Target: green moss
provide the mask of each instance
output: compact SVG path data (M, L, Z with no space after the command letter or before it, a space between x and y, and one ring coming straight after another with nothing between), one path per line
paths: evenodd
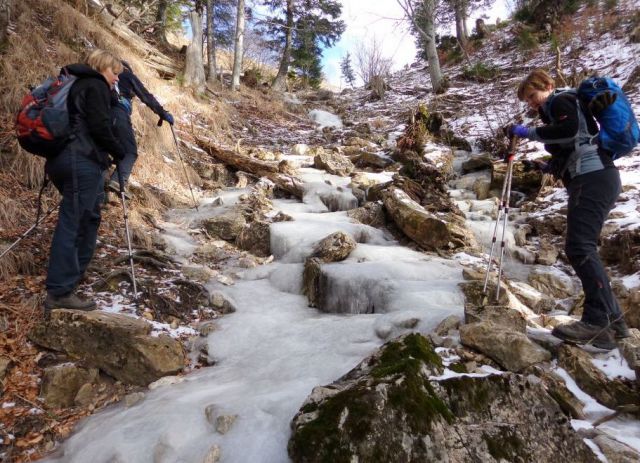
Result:
M371 429L370 425L374 414L373 408L367 399L368 395L366 389L357 388L343 391L326 400L319 409L318 418L304 425L295 432L289 444L289 453L295 455L297 460L310 461L320 461L328 463L350 463L353 452L350 447L351 442L365 439ZM345 410L349 410L343 428L340 427L340 422ZM322 455L317 453L322 450Z
M416 374L419 370L422 363L433 366L437 366L440 371L443 367L441 358L434 350L426 338L418 334L410 334L401 341L396 342L392 342L386 345L376 367L372 371L372 375L378 378L400 373L409 373Z
M379 384L388 384L389 408L405 417L407 423L415 434L427 434L434 420L443 419L450 423L455 419L447 404L438 397L428 380L424 378L422 371L425 364L436 370L442 370L442 361L426 338L418 334L411 334L398 341L391 342L384 346L381 354L372 370L372 376L377 382L372 385L363 385L343 391L326 400L317 408L318 414L317 418L301 426L294 434L289 444L290 455L299 461L316 461L336 463L349 462L358 444L372 438L374 433L372 425L380 415L374 404L377 393L374 388ZM381 463L387 461L390 449L386 448L384 452L377 452ZM314 411L312 404L307 404L302 411ZM340 426L341 418L345 423Z
M459 363L454 363L448 366L449 369L457 373L468 373L468 371L465 365L465 364L458 362Z
M389 392L389 399L394 408L401 410L406 414L409 425L417 432L423 433L429 430L431 422L437 417L442 417L449 422L453 421L454 417L448 407L436 394L431 385L421 374L422 363L436 367L440 372L443 367L441 359L426 338L418 334L410 334L404 338L402 342L392 342L385 347L378 364L372 371L372 376L379 378L400 374L403 376L403 381L399 384L392 386Z
M500 75L500 69L495 66L481 62L478 62L472 66L465 68L462 73L463 77L469 80L473 80L481 82L487 81L496 77Z

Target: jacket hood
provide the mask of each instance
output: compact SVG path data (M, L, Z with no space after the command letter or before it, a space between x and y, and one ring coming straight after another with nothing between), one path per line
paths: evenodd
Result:
M65 72L65 69L71 74L78 77L90 77L97 78L101 80L108 85L106 79L98 72L89 66L85 64L81 63L76 63L65 66L61 70L61 74Z

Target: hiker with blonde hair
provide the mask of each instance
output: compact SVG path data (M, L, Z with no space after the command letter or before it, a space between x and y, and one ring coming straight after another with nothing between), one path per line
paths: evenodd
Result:
M580 321L557 326L552 332L554 336L572 343L583 344L590 343L599 348L612 349L616 347L614 339L630 336L618 303L612 291L607 274L598 254L597 245L604 222L622 190L620 176L612 160L612 153L604 149L595 142L598 129L594 116L612 104L615 99L606 94L593 99L585 108L574 92L556 89L554 79L543 69L535 69L520 84L517 93L519 99L527 103L531 109L537 110L545 126L533 127L513 125L506 128L507 135L520 137L544 143L545 150L551 154L551 160L547 163L540 161L528 162L530 166L552 174L563 181L569 195L565 244L566 256L581 282L585 296L583 313Z
M84 62L66 66L63 70L76 78L69 91L67 106L71 136L60 153L47 159L45 171L62 196L57 223L52 241L46 282L47 296L44 303L46 312L59 308L82 310L92 310L96 308L96 302L81 298L76 292L77 286L94 254L101 217L101 208L104 198L103 174L110 164L109 153L116 162L124 157L124 150L114 135L110 115L112 90L122 69L121 60L105 50L93 50Z

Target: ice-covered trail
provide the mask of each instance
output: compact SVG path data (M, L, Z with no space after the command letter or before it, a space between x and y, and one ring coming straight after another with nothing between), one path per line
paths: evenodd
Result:
M295 221L272 224L271 245L275 258L274 263L241 272L234 286L225 286L213 281L208 286L211 291L220 291L233 302L237 312L220 318L217 331L208 336L209 352L216 362L214 366L188 374L178 383L157 388L148 392L142 401L129 408L118 404L89 418L49 461L108 463L204 462L220 451L221 462L286 462L290 420L315 386L328 384L347 372L386 340L407 331L429 332L441 320L451 314L463 315L463 299L457 285L462 279L460 263L420 253L401 246L380 230L354 222L343 212L328 212L321 198L350 209L357 202L347 187L349 178L341 178L307 167L300 171L307 193L303 201L275 200L274 207L292 216ZM331 303L343 314L327 314L308 307L301 290L304 258L310 253L314 242L337 230L351 234L359 243L347 261L326 265L331 283ZM181 211L179 225L174 224L168 238L186 259L196 246L186 229L190 217ZM227 434L219 434L207 420L205 410L211 404L217 416L238 416ZM223 209L231 206L238 196L238 191L226 193ZM220 212L209 206L200 211Z

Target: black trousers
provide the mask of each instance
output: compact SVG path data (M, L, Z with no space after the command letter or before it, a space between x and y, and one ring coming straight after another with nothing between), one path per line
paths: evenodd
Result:
M620 307L611 289L609 280L598 253L597 245L604 222L622 190L619 172L614 166L575 177L567 187L569 195L565 249L566 255L582 284L585 297L582 321L598 326L604 327L621 316Z
M130 116L124 109L119 106L115 106L112 110L112 117L114 120L114 134L119 140L125 151L125 156L118 164L123 180L126 186L134 165L138 157L136 141L131 121ZM119 183L118 172L114 169L110 179L111 180Z

